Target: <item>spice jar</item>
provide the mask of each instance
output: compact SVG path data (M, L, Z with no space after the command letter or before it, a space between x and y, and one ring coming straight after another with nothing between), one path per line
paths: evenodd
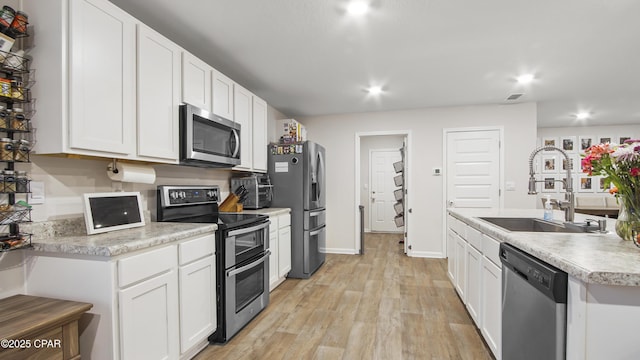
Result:
M16 192L21 193L25 193L29 192L29 188L28 186L29 180L27 176L27 172L25 171L15 171L16 191Z
M13 141L9 138L1 138L0 141L0 161L13 161L14 159Z
M11 23L10 28L13 32L24 35L27 32L28 16L25 12L19 11L17 11Z
M30 146L29 141L22 139L20 140L14 140L14 157L15 161L22 162L28 162L29 160L29 156Z
M9 127L9 120L8 113L6 110L5 106L1 105L0 106L0 129L5 129Z
M5 28L9 28L11 25L15 17L16 13L14 9L9 6L5 5L0 11L0 27L4 29Z
M8 79L4 78L0 78L0 96L9 97L11 97L12 92L11 91L11 81Z
M14 108L10 115L10 128L14 130L23 131L28 131L28 123L25 116L22 108Z
M16 185L15 172L12 170L5 170L3 171L4 179L4 192L7 193L15 193L16 191Z
M23 82L20 76L13 76L9 78L11 85L11 96L13 99L20 100L24 100L24 93Z

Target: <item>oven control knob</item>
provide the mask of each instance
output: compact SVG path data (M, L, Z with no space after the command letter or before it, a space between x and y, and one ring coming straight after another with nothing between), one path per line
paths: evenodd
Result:
M186 200L186 195L185 191L180 191L179 196L179 198L184 200L185 198Z
M172 191L168 193L170 194L169 195L171 199L175 199L174 200L178 198L178 192L176 191Z
M207 192L207 197L211 200L213 201L217 201L217 193L215 191L211 190L210 190L208 191Z

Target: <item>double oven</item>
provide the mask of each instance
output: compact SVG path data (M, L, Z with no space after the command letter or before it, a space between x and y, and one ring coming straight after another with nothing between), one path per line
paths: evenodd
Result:
M269 224L268 217L264 215L237 213L218 213L219 190L218 186L157 186L157 221L195 223L216 223L218 227L216 234L216 247L217 327L216 332L209 337L209 341L224 343L230 339L269 304L269 258L270 252L268 248Z

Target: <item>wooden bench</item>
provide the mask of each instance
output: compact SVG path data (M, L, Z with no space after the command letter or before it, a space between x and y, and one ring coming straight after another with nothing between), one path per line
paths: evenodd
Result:
M80 359L79 346L78 319L87 311L92 308L93 304L26 295L16 295L0 300L0 352L0 359L71 359L75 360Z

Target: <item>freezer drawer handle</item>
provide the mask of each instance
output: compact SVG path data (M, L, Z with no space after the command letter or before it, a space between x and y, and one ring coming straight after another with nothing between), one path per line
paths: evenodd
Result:
M227 277L231 277L243 272L247 270L255 267L259 265L265 261L271 253L270 250L267 250L264 255L258 260L252 263L237 269L233 270L227 271Z
M311 236L315 236L319 234L319 233L324 231L325 230L325 226L323 226L323 227L317 230L312 231L308 234Z
M253 232L267 227L269 226L270 222L265 222L267 223L262 224L252 227L239 229L237 230L229 231L228 236L233 236L240 235Z
M310 212L310 217L314 217L318 216L326 211L327 210L318 210L320 211L316 211Z

